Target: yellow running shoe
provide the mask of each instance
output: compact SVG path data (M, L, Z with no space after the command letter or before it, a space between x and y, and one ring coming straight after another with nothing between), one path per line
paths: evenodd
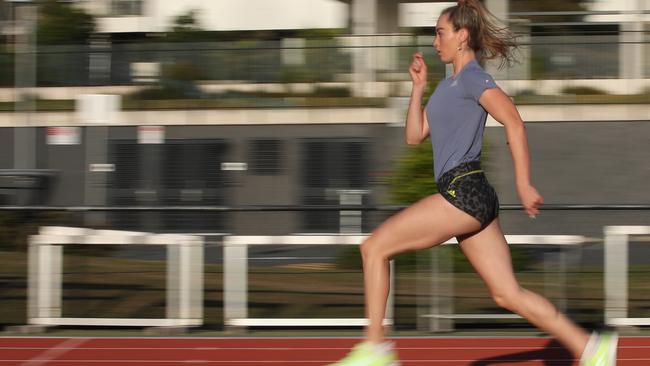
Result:
M603 333L599 334L594 331L591 336L580 360L580 366L615 366L616 364L618 337L616 333Z
M350 353L346 357L335 363L328 365L331 366L399 366L400 364L396 353L391 343L384 343L376 345L366 341L355 345Z

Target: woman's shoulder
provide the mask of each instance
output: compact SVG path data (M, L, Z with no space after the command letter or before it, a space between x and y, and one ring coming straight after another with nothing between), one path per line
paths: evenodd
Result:
M470 75L471 77L480 76L492 76L475 60L468 64L466 69L464 73L464 75Z
M478 62L473 62L462 76L462 82L465 92L474 99L477 101L484 90L497 87L496 83L491 75L482 68Z

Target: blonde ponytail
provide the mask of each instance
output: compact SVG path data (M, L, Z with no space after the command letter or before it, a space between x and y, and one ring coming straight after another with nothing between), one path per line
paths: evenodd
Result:
M497 18L486 9L482 3L477 0L459 0L458 5L447 8L440 15L447 14L450 22L454 27L455 32L463 28L467 29L469 33L468 46L475 51L480 62L500 58L501 62L499 68L501 68L505 65L511 66L515 59L513 52L517 49L516 38L512 32L506 27L500 26Z

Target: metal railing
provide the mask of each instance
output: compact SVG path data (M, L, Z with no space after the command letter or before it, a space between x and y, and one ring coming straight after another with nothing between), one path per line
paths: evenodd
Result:
M37 205L33 206L7 206L0 206L0 211L19 211L68 212L106 212L110 211L121 212L158 212L162 211L173 212L276 212L325 211L379 211L388 212L397 211L408 207L410 205L241 205L237 206L217 205L167 206L162 205L158 206L44 206ZM545 204L540 207L540 211L574 211L611 210L615 211L626 210L650 210L650 204ZM500 204L500 210L509 211L519 211L524 208L521 204Z
M372 72L377 74L379 81L408 80L407 68L413 52L431 47L431 37L405 34L394 35L348 36L332 39L307 39L305 47L288 47L277 41L208 42L200 43L113 44L99 50L87 45L41 46L36 50L37 86L98 86L121 85L157 85L162 80L166 87L179 88L189 93L202 93L187 80L199 81L203 84L230 82L234 84L275 83L339 83L347 81L354 72L354 53L367 52ZM642 51L648 47L647 32L622 32L614 35L547 35L522 37L520 45L527 50L521 56L522 65L526 65L527 71L534 79L574 78L579 79L618 78L623 66L620 55L624 53L623 45L638 46ZM433 57L428 57L432 80L445 77L445 66ZM11 69L15 62L15 55L0 50L0 65L6 65L5 69ZM12 74L0 72L0 86L13 87ZM304 62L297 64L285 63L286 54L299 54ZM138 65L148 65L153 70L146 75L138 71ZM90 67L92 59L105 59L101 66ZM500 78L517 79L522 77L505 74ZM641 74L647 76L648 68L642 65ZM174 76L180 74L184 83Z

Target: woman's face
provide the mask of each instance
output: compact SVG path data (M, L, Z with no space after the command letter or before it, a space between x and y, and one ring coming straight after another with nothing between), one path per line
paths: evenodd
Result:
M433 46L436 50L442 62L447 63L451 63L458 52L458 45L460 44L459 37L459 33L454 31L453 25L449 21L447 13L440 16L436 25Z

